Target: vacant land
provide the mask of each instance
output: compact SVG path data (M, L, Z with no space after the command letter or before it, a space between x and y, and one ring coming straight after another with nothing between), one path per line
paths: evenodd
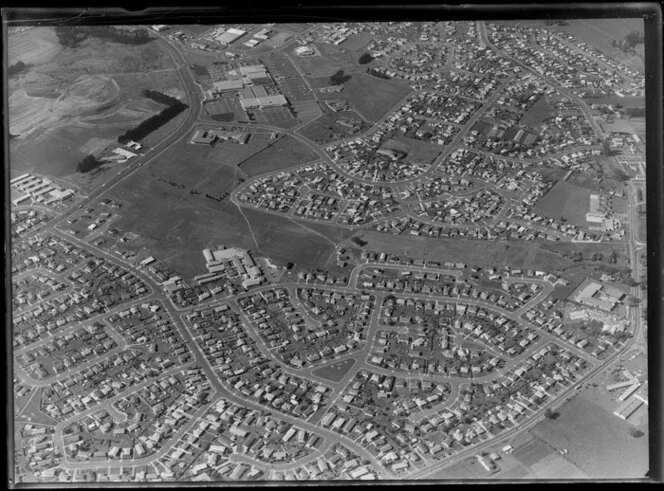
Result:
M347 95L360 114L370 121L375 122L379 120L383 117L401 100L411 91L410 87L403 83L392 80L387 80L377 79L362 73L356 73L344 85Z
M233 168L240 162L263 149L265 145L261 142L255 143L250 140L247 144L228 143L224 142L218 143L213 147L201 144L180 143L172 147L169 151L165 152L147 166L150 176L157 179L161 179L181 185L188 190L201 185L223 166Z
M361 32L362 33L352 34L345 42L341 43L341 47L346 50L356 51L364 48L368 43L374 39L373 35L369 33Z
M434 161L436 157L440 154L442 147L433 143L411 139L397 134L394 139L407 147L407 160L410 162L424 163L428 164Z
M542 121L552 116L554 112L545 97L540 97L534 105L524 113L519 122L521 124L529 127L535 130L539 130L541 127Z
M286 135L284 135L258 153L240 163L240 168L251 177L264 173L292 167L312 161L319 157L312 149L295 139Z
M631 56L616 48L611 45L613 40L619 41L623 39L629 32L637 30L643 32L644 28L643 20L638 18L611 18L607 19L569 19L566 26L555 28L573 35L579 40L597 48L609 56L627 63L636 68L643 68L643 59L637 56Z
M343 53L334 48L327 51L332 51L323 56L300 57L295 55L291 57L291 60L298 65L305 76L313 78L329 77L339 71L350 72L357 69L357 56L353 53ZM326 50L325 46L316 44L316 46L322 54Z
M568 181L560 181L556 183L547 194L537 201L534 210L537 214L547 217L559 219L563 217L571 223L582 226L586 224L585 215L589 210L590 197L591 191L587 188L576 185Z
M322 112L316 101L306 101L304 102L294 103L293 108L298 120L305 124L315 119L320 116Z
M435 261L444 261L461 262L471 265L491 267L511 266L516 268L539 269L550 271L561 271L577 263L554 252L560 249L560 253L581 252L589 257L594 252L602 252L605 258L614 250L619 251L623 250L623 245L599 244L590 244L530 242L497 242L491 241L420 237L404 237L372 231L358 233L360 239L369 242L362 248L369 251L383 251L387 253L405 254L411 257ZM350 243L349 248L358 248ZM619 253L619 265L622 258Z
M544 420L532 430L535 434L558 449L568 449L567 459L593 478L615 479L620 478L643 478L648 469L648 445L647 438L636 438L630 435L630 425L593 402L591 391L585 391L557 410L561 415L555 420Z
M203 185L203 192L193 196L189 190L173 186L152 176L149 168L143 168L112 190L111 197L120 201L123 205L119 212L122 216L115 225L119 229L136 233L146 238L155 255L166 260L188 279L205 271L202 248L216 246L220 244L248 249L270 258L281 264L293 262L306 268L315 268L326 262L333 252L336 244L351 235L343 229L320 225L308 226L287 218L248 209L241 210L226 199L219 201L206 198L204 191L217 184L221 186L238 176L226 171L212 174Z
M337 123L339 119L362 121L358 129L358 133L368 130L370 127L355 111L341 111L336 113L332 113L326 112L299 131L305 137L313 141L321 143L327 143L342 138L348 137L353 135L353 129Z
M348 359L337 363L335 363L315 370L311 373L316 376L334 382L340 382L346 374L352 367L356 361L355 359Z

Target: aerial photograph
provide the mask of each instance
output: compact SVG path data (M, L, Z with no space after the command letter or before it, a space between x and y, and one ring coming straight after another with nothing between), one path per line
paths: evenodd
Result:
M9 417L6 453L10 487L70 487L114 482L137 487L160 483L272 485L278 481L418 481L645 480L649 471L644 18L449 20L432 18L427 21L350 21L81 25L4 22L5 52L7 271Z

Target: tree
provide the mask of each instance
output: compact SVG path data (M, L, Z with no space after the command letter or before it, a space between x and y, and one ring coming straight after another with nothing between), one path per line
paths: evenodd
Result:
M90 155L86 156L83 160L78 163L76 168L78 172L82 173L86 173L98 167L102 163L96 159L91 153Z
M370 63L374 58L371 54L367 52L361 55L358 61L362 65Z
M560 413L556 412L554 412L551 408L547 408L545 411L545 416L547 419L551 419L553 420L557 419L560 415Z
M66 26L55 26L55 32L59 43L66 48L77 48L88 37L88 33L84 27L80 26Z
M330 84L333 85L341 85L347 81L351 78L352 78L351 75L345 75L344 71L343 70L339 70L334 74L330 77Z

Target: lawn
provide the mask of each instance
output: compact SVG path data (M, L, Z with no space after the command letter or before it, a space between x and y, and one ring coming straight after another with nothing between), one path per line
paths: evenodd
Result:
M344 85L345 90L351 102L360 114L364 115L364 119L374 122L378 121L383 117L400 101L411 91L410 87L406 84L392 80L388 80L378 79L362 73L355 73Z
M544 96L541 96L533 106L524 113L519 122L521 124L538 131L541 127L542 121L546 119L554 114L553 110Z
M251 177L264 173L292 167L312 161L318 158L317 154L307 146L290 136L284 135L258 153L240 163L240 168Z
M315 370L311 373L316 376L336 383L342 380L343 378L353 366L357 360L353 359L348 359L337 363L335 363Z
M547 194L538 200L534 208L535 212L540 215L558 219L564 217L571 223L581 226L586 225L585 215L589 210L589 197L592 192L588 189L563 180L556 183Z

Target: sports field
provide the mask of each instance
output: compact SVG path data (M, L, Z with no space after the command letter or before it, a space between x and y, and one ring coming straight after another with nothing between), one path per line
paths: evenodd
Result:
M589 210L590 197L591 191L588 189L574 184L568 181L560 181L556 183L547 194L537 201L533 211L543 216L559 219L564 216L569 222L581 226L586 224L585 215Z
M362 73L355 73L349 81L345 82L344 87L350 101L364 118L375 123L383 117L400 101L411 91L410 87L406 84L393 80L388 80L378 79Z
M284 107L277 107L273 108L257 109L251 111L257 122L287 129L297 124L297 119L292 114L288 108Z
M312 161L318 158L317 154L307 146L290 136L284 135L258 153L243 161L239 165L242 170L252 177L264 173L292 167Z

